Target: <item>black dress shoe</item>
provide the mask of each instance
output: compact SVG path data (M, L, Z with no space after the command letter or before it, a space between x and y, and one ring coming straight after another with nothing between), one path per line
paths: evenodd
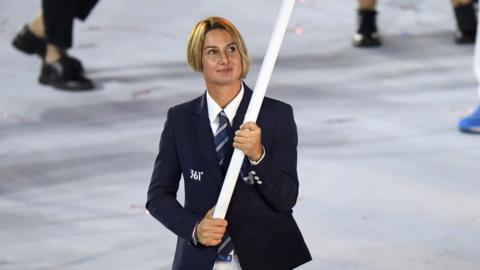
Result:
M367 48L370 47L378 47L382 45L381 40L378 34L379 33L373 32L375 33L368 33L360 34L362 33L357 33L353 36L352 41L353 45L357 47Z
M84 71L81 62L75 58L64 55L58 61L51 63L43 62L39 79L39 83L46 85L50 85L58 89L70 91L80 91L91 90L95 88L95 87L92 81L84 76Z
M474 44L476 40L476 33L468 32L457 31L455 35L455 42L458 44Z
M45 40L34 35L32 31L29 29L28 25L24 25L20 32L16 35L11 44L17 49L25 53L30 54L36 54L43 58L46 53L46 44Z

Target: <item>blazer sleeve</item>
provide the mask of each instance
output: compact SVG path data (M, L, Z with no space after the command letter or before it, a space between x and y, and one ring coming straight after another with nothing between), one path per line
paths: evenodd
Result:
M293 115L293 108L289 105L282 106L278 116L274 118L278 120L274 128L271 147L267 149L263 160L257 165L250 167L261 182L257 182L258 189L261 195L274 210L280 212L290 212L296 203L298 195L299 182L297 172L297 150L298 139L296 126Z
M169 109L163 132L161 136L158 156L156 159L148 191L146 207L151 215L159 221L170 230L178 236L183 238L189 243L192 238L192 233L195 227L196 223L200 218L191 213L180 204L177 199L177 192L179 187L179 183L181 175L181 169L175 139L174 130L172 126L174 122L172 109Z

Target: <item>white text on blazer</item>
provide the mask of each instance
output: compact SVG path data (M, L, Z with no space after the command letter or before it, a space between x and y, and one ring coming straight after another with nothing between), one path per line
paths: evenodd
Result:
M192 169L190 169L190 179L197 181L201 181L202 175L203 177L204 172L200 171L196 171Z

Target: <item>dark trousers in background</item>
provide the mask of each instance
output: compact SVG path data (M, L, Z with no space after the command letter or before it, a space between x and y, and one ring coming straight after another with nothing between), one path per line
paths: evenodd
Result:
M61 48L66 49L70 48L72 46L74 18L84 20L87 18L93 8L99 0L42 0L42 7L45 29L45 41Z

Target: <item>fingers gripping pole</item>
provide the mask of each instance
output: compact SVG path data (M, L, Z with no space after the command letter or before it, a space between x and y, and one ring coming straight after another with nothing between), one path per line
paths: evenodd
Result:
M270 80L277 57L292 13L295 2L295 0L284 0L281 7L266 53L265 57L263 61L254 91L247 110L244 120L244 122L256 122L266 91L268 84ZM215 218L225 218L226 214L242 164L244 157L244 153L236 148L233 153L217 203L213 216Z

